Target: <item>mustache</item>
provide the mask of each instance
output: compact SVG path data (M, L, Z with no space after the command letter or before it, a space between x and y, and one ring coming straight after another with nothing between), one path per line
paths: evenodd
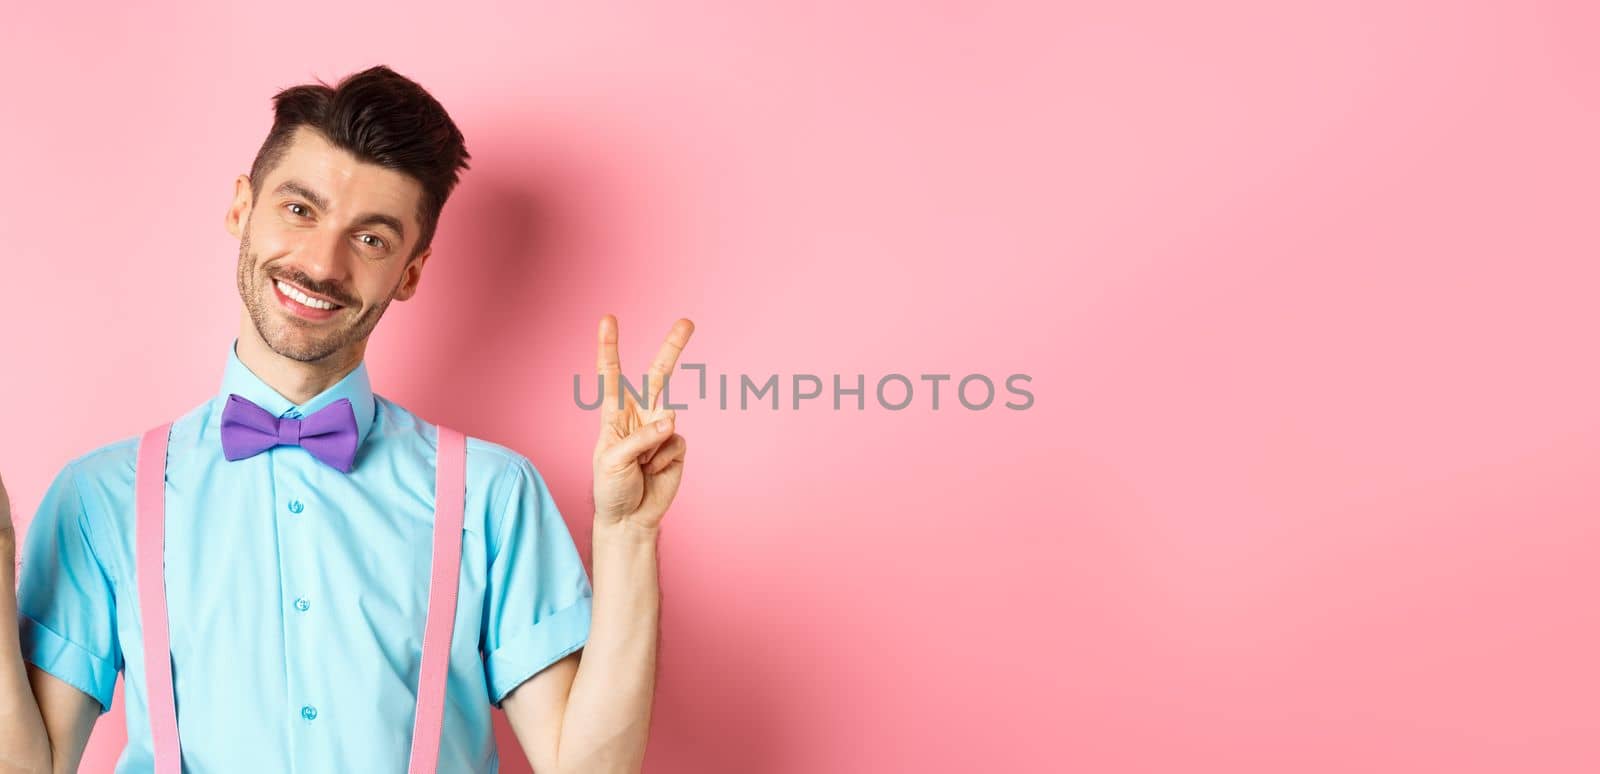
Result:
M311 293L325 297L342 306L354 306L355 302L348 293L341 288L320 283L300 272L291 270L277 273L268 273L268 278L275 281L280 279L286 282L297 286Z

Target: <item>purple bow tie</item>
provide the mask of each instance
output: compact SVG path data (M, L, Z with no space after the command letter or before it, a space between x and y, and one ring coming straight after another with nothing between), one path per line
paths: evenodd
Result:
M319 460L345 473L351 471L359 440L357 423L350 400L343 397L302 419L278 418L242 396L230 394L221 418L221 439L225 457L231 461L244 459L281 444L301 446Z

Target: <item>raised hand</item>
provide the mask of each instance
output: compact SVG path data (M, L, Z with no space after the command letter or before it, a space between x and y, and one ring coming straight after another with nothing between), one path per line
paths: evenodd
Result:
M9 498L2 480L0 480L0 546L9 542L14 545L15 537L14 527L11 515Z
M686 446L684 437L674 432L675 411L662 407L661 393L695 327L689 319L677 319L648 371L645 405L641 406L629 391L620 389L622 371L618 355L618 326L615 317L607 313L600 321L597 370L603 385L600 430L593 457L596 528L632 527L651 534L657 529L681 482Z

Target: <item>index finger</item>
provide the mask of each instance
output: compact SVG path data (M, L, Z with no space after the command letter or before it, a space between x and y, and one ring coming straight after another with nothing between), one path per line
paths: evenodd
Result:
M597 372L602 383L602 418L619 410L617 404L621 369L618 352L618 328L616 319L612 314L606 313L599 322L598 339Z
M647 406L653 410L656 406L656 399L663 390L668 376L675 368L679 357L694 332L694 324L688 318L680 318L673 325L649 369L649 383L647 393Z

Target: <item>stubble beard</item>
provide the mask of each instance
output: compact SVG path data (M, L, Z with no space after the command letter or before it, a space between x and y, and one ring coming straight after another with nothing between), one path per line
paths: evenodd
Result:
M369 307L348 324L324 331L319 335L307 334L311 326L280 309L275 298L272 278L256 269L260 261L250 248L248 220L241 239L237 273L238 290L258 335L270 349L280 355L301 362L315 362L334 355L352 344L365 340L375 328L393 298L394 290L379 304Z

